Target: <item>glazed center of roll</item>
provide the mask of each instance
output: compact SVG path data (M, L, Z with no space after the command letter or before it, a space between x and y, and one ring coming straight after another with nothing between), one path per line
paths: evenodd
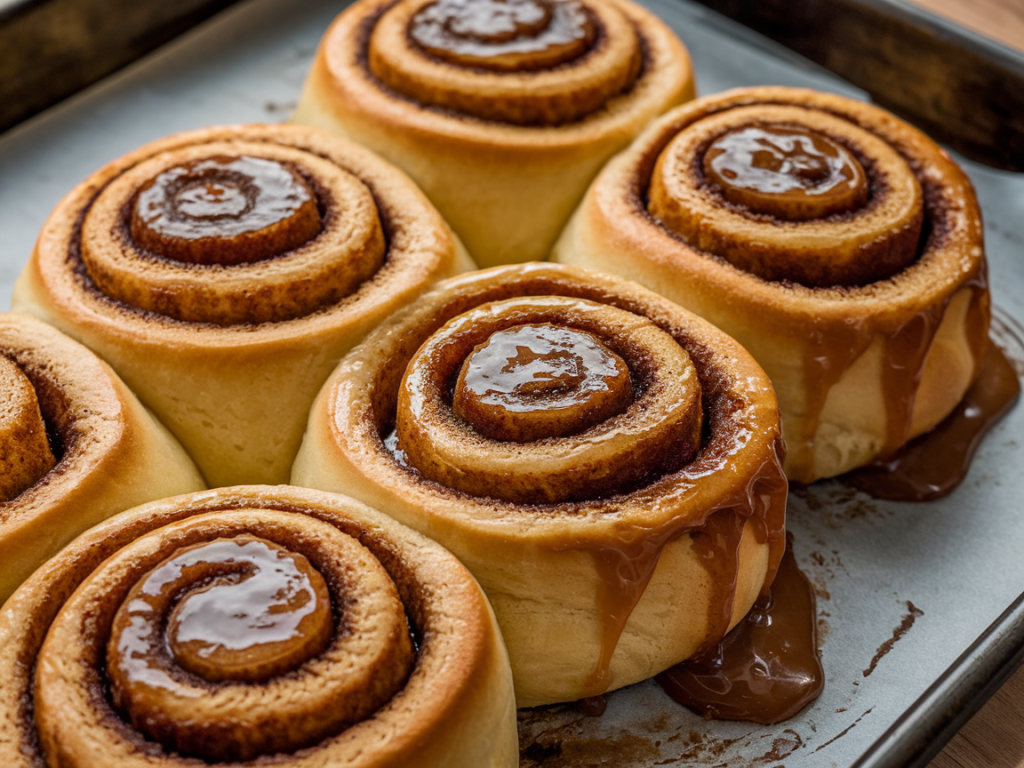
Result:
M264 158L216 156L182 164L166 170L142 186L132 205L130 227L132 237L139 246L166 258L186 263L230 265L257 262L294 250L316 237L323 229L314 191L302 177L282 163Z
M632 401L633 394L629 370L625 362L592 334L580 330L548 324L520 326L493 334L485 343L478 345L464 363L454 390L453 412L490 439L528 442L550 437L561 437L585 430L622 412Z
M838 143L816 131L782 126L750 126L726 133L711 144L703 158L704 175L731 202L755 212L793 221L810 220L860 208L867 202L868 187L864 171L857 159Z
M453 319L431 334L409 362L398 392L393 448L402 452L402 461L425 477L463 493L520 503L558 503L608 496L635 488L687 464L700 450L702 422L701 386L693 361L672 335L642 316L591 301L557 296L513 298L484 304Z
M112 674L124 674L123 684L131 685L135 678L148 678L153 672L144 659L150 631L142 622L134 622L130 614L150 609L159 616L172 604L166 627L167 646L179 666L210 682L229 680L260 682L292 670L323 651L332 637L334 624L329 594L323 578L302 555L289 552L274 543L246 536L214 541L183 550L163 563L138 584L121 609L111 644L120 660L111 665Z
M595 25L583 6L575 0L440 0L422 9L412 19L408 28L411 38L430 55L451 63L494 70L519 70L526 71L552 67L579 57L588 50L595 37Z
M0 502L10 501L37 482L55 466L55 460L48 443L45 426L35 390L31 382L16 364L0 354Z

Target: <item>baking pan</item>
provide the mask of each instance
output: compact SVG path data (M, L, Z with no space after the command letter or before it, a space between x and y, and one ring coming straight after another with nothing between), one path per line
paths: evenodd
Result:
M0 131L5 129L93 83L171 39L235 0L33 0L0 0Z
M923 504L880 503L835 481L817 484L793 494L789 515L796 555L817 588L826 686L823 696L793 720L773 727L706 721L671 701L650 681L610 694L605 715L585 718L573 704L521 711L522 765L551 767L612 765L643 768L655 765L760 766L895 766L924 764L957 724L1019 662L1024 641L1024 513L1024 450L1018 437L1024 429L1024 408L1018 407L986 439L964 484L947 499ZM0 137L0 291L7 296L49 211L71 186L105 163L146 142L174 132L217 123L286 119L295 102L319 38L343 3L334 1L245 0L119 73ZM780 45L700 5L682 0L647 0L647 4L676 29L693 54L699 88L704 94L742 85L779 84L808 86L866 99L867 94ZM1019 255L1024 238L1024 176L963 161L977 187L984 212L999 341L1024 368L1024 264Z

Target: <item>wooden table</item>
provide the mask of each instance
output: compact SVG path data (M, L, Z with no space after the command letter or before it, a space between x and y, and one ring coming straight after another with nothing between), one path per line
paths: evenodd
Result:
M960 731L930 764L928 768L1024 768L1024 668L1021 668L997 693ZM1007 45L1024 51L1024 0L910 0L916 4L941 14Z

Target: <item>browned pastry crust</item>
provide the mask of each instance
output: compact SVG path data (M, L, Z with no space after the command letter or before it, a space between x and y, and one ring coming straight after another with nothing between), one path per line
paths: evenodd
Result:
M289 126L227 126L181 134L150 144L104 167L70 193L53 212L16 287L13 306L52 323L99 353L182 442L211 485L284 481L299 444L309 404L336 361L378 323L436 281L473 266L436 211L403 173L358 146L316 130ZM167 208L231 202L232 187L220 183L237 177L243 193L266 173L284 175L284 192L272 201L270 223L257 233L224 230L236 221L228 216L196 215L182 231L180 210L159 216ZM307 201L276 221L276 211L303 197ZM255 173L235 167L241 162L257 166Z
M837 96L800 89L765 87L738 90L707 97L665 115L602 171L553 251L557 261L629 276L717 324L751 351L769 375L778 393L788 449L786 468L789 478L805 482L842 473L892 452L908 440L931 429L952 410L975 377L986 346L990 304L980 214L972 187L962 170L927 136L877 107ZM701 152L726 132L765 124L810 127L851 152L867 174L868 193L865 204L806 222L758 214L726 200L701 169ZM676 223L671 210L711 222L696 233ZM653 202L667 186L676 189L666 207ZM690 152L662 159L686 143ZM914 205L920 206L919 230L914 228ZM893 222L891 229L877 229L882 220ZM667 183L652 181L660 171Z
M545 259L563 225L602 163L627 144L653 117L695 95L688 53L671 30L651 13L627 0L558 0L502 4L481 0L361 0L342 12L323 38L293 121L327 128L366 145L408 172L435 204L481 266ZM559 45L522 52L501 53L512 43L542 39L554 27L541 25L536 39L525 33L510 42L500 35L487 42L488 30L472 29L451 49L426 47L415 39L416 19L449 6L482 14L485 6L543 11L556 19L561 10L587 18L593 29L589 39L567 41L568 53ZM473 25L458 16L444 28Z
M447 281L383 326L344 359L315 402L292 482L351 493L448 546L476 576L491 599L509 649L520 707L582 698L645 679L715 641L746 612L773 573L781 551L787 485L782 473L780 430L775 396L763 372L742 348L712 326L637 285L575 268L536 264L491 269ZM585 412L573 430L556 419L539 427L552 436L520 443L486 437L454 413L446 384L466 356L510 329L535 333L538 324L587 333L626 363L635 390L624 409L593 421ZM539 350L517 336L511 343L528 364ZM572 372L573 361L560 353L549 358ZM610 388L622 386L619 376L609 373ZM661 449L644 450L645 440ZM600 411L605 405L583 398Z
M446 550L375 511L344 497L295 487L233 487L155 502L117 516L78 538L25 583L0 611L0 760L6 766L166 766L266 762L291 766L435 766L512 768L518 759L514 704L507 658L491 609L475 580ZM217 653L238 656L271 622L312 605L328 618L328 643L294 631L288 639L300 656L284 674L242 666L243 679L218 680L177 664L183 634L172 635L172 623L189 620L189 638L231 638L232 646ZM263 629L246 628L243 635L221 635L228 617L196 626L194 617L217 604L236 616L247 611ZM291 563L327 588L327 599L311 598ZM137 700L125 701L122 678L141 691ZM268 578L273 588L250 586ZM211 665L230 668L215 657Z
M0 365L14 371L13 379L29 389L21 395L31 398L35 413L29 412L26 424L3 419L5 428L0 436L0 459L14 460L23 471L0 503L0 605L35 570L81 532L116 513L152 499L205 488L195 466L175 439L148 413L113 371L94 354L49 326L23 315L0 314ZM4 469L5 483L16 473ZM10 393L3 380L5 402Z

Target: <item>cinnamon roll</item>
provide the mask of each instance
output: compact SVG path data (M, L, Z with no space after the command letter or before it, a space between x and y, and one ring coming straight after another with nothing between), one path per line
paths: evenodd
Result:
M0 605L35 570L81 532L112 515L155 498L205 488L199 472L176 440L147 412L114 372L91 352L44 323L21 315L0 313L0 549Z
M833 476L891 454L913 437L931 430L956 406L976 376L986 348L990 306L980 213L972 186L963 171L929 137L877 107L837 96L798 89L768 87L737 90L699 100L659 118L630 148L611 161L592 186L555 247L554 260L629 276L716 324L748 348L769 375L779 396L788 449L786 468L789 478L802 482Z
M597 170L660 113L694 96L690 56L671 30L651 13L625 0L360 0L342 12L323 38L292 121L327 128L364 144L405 170L428 195L482 267L544 259Z
M741 347L709 324L633 283L574 268L539 264L496 268L446 281L375 332L345 358L317 398L292 477L295 484L349 492L442 543L466 564L489 595L508 647L520 707L579 699L647 678L716 642L745 614L772 578L782 550L787 485L781 466L782 447L776 398L765 374Z
M0 612L0 760L6 766L172 766L266 762L282 765L513 767L518 759L514 702L507 656L488 603L471 575L443 548L364 505L336 495L280 486L228 488L151 503L117 516L79 537L25 583Z
M181 134L148 145L106 166L72 191L53 212L15 289L13 307L49 321L100 354L182 442L211 485L286 481L312 399L341 356L372 328L437 280L474 267L441 218L404 174L360 147L313 129L259 125L219 127Z

